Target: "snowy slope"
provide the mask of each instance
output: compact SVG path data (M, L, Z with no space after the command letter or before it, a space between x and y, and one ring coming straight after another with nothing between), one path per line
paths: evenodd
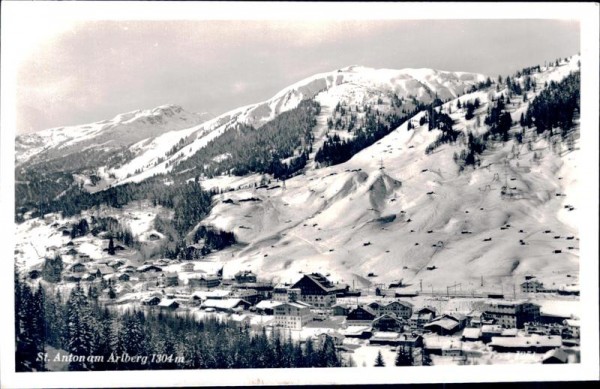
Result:
M579 262L576 218L578 206L578 151L555 153L544 138L533 139L532 131L528 132L523 145L498 142L483 153L481 167L460 172L452 156L465 147L459 143L442 146L427 156L424 149L440 134L417 124L421 113L411 120L417 127L409 132L405 124L374 145L362 151L345 164L309 171L285 182L285 189L272 182L271 189L253 189L251 183L260 181L258 176L239 178L217 178L203 182L204 187L243 188L221 196L221 200L232 199L234 204L219 202L204 223L235 232L244 247L219 256L227 262L226 273L234 273L240 269L251 269L285 281L297 278L300 272L319 271L332 274L334 280L366 282L366 273L373 272L379 275L374 282L386 282L400 278L414 285L432 285L439 290L458 282L464 290L511 287L526 274L535 274L548 285L568 282L566 274L577 276ZM482 124L493 91L460 96L463 102L477 97L482 101L474 119L465 122L463 109L456 111L456 100L444 104L445 113L451 107L456 130L474 131L477 117ZM570 63L535 75L540 90L546 80L559 80L577 68L575 57ZM514 101L508 107L516 121L528 103ZM503 185L511 187L512 196L501 195ZM333 88L316 96L317 100L332 92ZM530 152L525 145L531 137L533 148ZM564 208L567 204L575 206L574 212ZM239 201L256 197L259 201ZM427 266L436 266L436 270L427 270ZM479 284L484 277L484 288Z
M284 89L267 101L233 110L201 125L182 131L166 133L154 139L140 142L131 148L138 156L124 165L108 172L117 177L113 185L132 181L137 182L157 174L163 174L170 171L176 162L188 158L205 146L210 141L238 123L244 123L259 127L280 114L296 107L302 100L316 98L326 107L333 107L338 102L361 104L376 102L378 98L392 94L408 99L414 98L419 102L429 103L437 96L443 100L453 98L464 93L475 84L486 79L483 75L470 73L441 71L429 69L377 69L355 66L351 66L331 72L319 74L303 80ZM171 156L165 154L185 138L185 146ZM135 173L141 169L142 173Z
M166 132L190 127L210 119L209 114L198 114L186 112L183 108L173 105L164 105L148 110L139 110L117 115L112 119L84 125L55 128L49 129L31 134L21 135L16 138L16 159L17 165L22 164L34 158L38 160L45 160L75 152L84 151L91 148L108 149L128 146L141 140L154 137Z
M417 288L443 290L457 282L463 290L511 289L526 274L536 274L547 286L575 281L579 267L577 218L580 203L577 195L581 180L578 175L579 151L553 150L543 137L534 138L533 130L527 131L523 145L510 141L491 144L481 157L481 167L460 171L452 156L465 148L461 142L443 145L430 154L424 152L441 132L419 125L420 113L411 119L414 128L408 131L407 122L342 165L318 169L312 162L303 173L283 183L272 181L268 188L254 188L261 179L259 175L240 177L224 176L202 181L203 188L219 187L225 190L203 223L234 232L240 244L213 255L225 263L225 276L231 276L241 269L253 269L262 277L285 281L297 279L304 272L318 271L331 274L332 280L365 285L401 279ZM287 88L266 102L237 109L205 123L142 140L131 147L136 157L121 166L105 172L114 174L116 183L141 180L154 174L167 172L176 160L187 158L235 123L244 122L258 126L278 114L294 107L304 98L314 98L323 106L315 130L316 138L323 137L327 119L338 102L355 105L371 103L387 93L428 102L435 98L452 99L442 107L455 120L455 130L478 133L488 131L482 123L492 99L506 91L494 89L465 94L467 87L485 79L481 75L442 72L422 69L378 70L354 66L309 78ZM545 82L560 80L577 68L578 57L573 57L569 63L546 69L534 76L539 94ZM465 108L457 109L457 95L461 103L478 98L482 104L472 120L464 120ZM507 107L516 122L528 103L515 98ZM24 251L28 235L45 235L50 231L26 230L22 235ZM183 139L184 147L166 158L165 154ZM511 196L501 194L503 186L510 187ZM376 273L378 277L367 279L367 273ZM144 234L148 223L135 234ZM26 248L27 253L33 256L34 248ZM521 131L521 126L514 125L512 131ZM529 92L528 101L533 101L534 93ZM531 140L531 151L526 145Z

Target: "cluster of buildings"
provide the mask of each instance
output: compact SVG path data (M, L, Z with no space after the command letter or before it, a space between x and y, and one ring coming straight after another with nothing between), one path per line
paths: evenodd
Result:
M86 255L78 252L71 241L64 254L71 255L73 260L62 270L62 280L68 282L91 282L102 280L113 286L117 293L114 303L131 302L140 303L149 309L174 310L182 307L197 308L206 312L223 312L247 318L252 315L270 316L269 325L278 328L300 331L308 327L319 327L317 321L328 320L328 336L334 337L337 347L344 350L343 339L357 338L372 345L420 348L425 359L433 355L464 359L473 354L472 344L480 342L489 350L496 352L519 352L548 353L548 359L556 362L567 361L565 347L577 346L579 342L579 321L572 318L543 314L537 304L524 300L489 299L477 310L466 313L452 312L438 312L435 308L427 306L415 308L412 303L398 298L384 298L380 293L377 301L361 304L350 304L355 299L347 297L360 295L346 284L334 283L320 273L305 274L294 284L275 284L260 281L254 272L247 270L236 273L233 278L224 279L222 263L202 261L189 261L178 264L164 259L141 263L112 256L101 260L92 260ZM548 290L534 277L528 277L520 287L524 293L538 293ZM142 282L143 297L133 297L132 284ZM39 268L29 271L32 278L39 276Z

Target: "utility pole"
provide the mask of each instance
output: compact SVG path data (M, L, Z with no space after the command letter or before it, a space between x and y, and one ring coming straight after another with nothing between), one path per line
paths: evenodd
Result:
M423 279L418 280L420 281L420 291L422 292L423 291L422 280Z

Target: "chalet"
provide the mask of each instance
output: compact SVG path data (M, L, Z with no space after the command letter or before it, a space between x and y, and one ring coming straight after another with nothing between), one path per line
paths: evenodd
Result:
M376 311L379 315L390 314L403 319L407 320L411 317L413 308L412 304L404 301L397 300L387 303L374 302L370 304L369 303L369 307Z
M191 287L205 289L209 289L217 287L220 285L221 281L219 277L212 275L205 275L201 274L201 275L193 277L188 279L188 285Z
M208 299L215 300L221 300L228 299L231 295L231 291L227 290L213 290L211 291L197 291L192 294L191 297L194 302L202 302Z
M578 339L580 336L580 322L579 320L571 319L567 319L563 321L564 326L563 335L564 338Z
M164 299L158 303L158 307L162 310L174 310L178 308L180 304L174 299Z
M193 261L194 267L194 271L208 275L213 275L221 280L223 277L223 264L218 262L202 261Z
M192 262L186 262L180 266L181 271L184 272L190 272L194 271L194 263Z
M63 276L63 280L67 282L80 282L82 277L80 273L68 273Z
M560 348L555 348L557 349L550 350L544 354L542 362L542 364L563 364L568 363L568 356L566 352L562 349Z
M415 330L416 329L423 329L424 325L430 322L435 318L436 312L435 308L428 307L424 307L414 312L408 320L408 323L411 329Z
M349 313L350 309L345 305L341 304L337 304L332 307L332 312L333 316L345 316Z
M288 300L288 295L289 285L287 285L279 284L274 287L271 294L272 294L272 298L274 301L287 302Z
M310 305L301 301L292 301L288 302L284 302L274 307L275 325L287 328L300 330L304 325L313 320L313 316L310 310Z
M129 281L130 279L130 275L127 273L120 273L117 277L118 280L121 281Z
M537 322L540 318L540 306L529 302L519 301L490 301L485 304L484 311L485 318L494 319L496 323L506 328L522 328L526 322Z
M558 294L563 295L574 295L579 296L580 294L580 290L579 285L573 284L575 285L565 285L561 286L558 290Z
M423 328L438 334L439 335L450 335L455 333L463 329L466 323L466 316L459 314L444 314L434 319L432 322L425 324Z
M140 266L135 270L140 273L162 272L162 268L152 264L147 264Z
M431 335L423 337L423 353L426 355L455 356L459 356L462 355L462 342L460 339L453 337Z
M174 272L163 272L160 276L160 278L164 286L166 287L179 285L179 282L178 273Z
M259 313L266 315L274 315L274 313L275 307L280 306L281 302L270 300L263 300L256 305L256 311Z
M73 241L69 241L66 245L68 247L74 247L74 243Z
M85 273L81 276L81 280L83 281L90 282L95 280L96 278L95 274L93 273Z
M422 347L423 345L423 338L421 335L413 333L401 333L397 344L399 346L413 348Z
M404 286L403 281L404 280L397 280L392 282L388 285L388 289L391 289L400 288Z
M70 272L79 273L86 271L86 266L83 264L79 262L77 262L73 264L69 267Z
M114 260L109 262L108 265L109 266L116 270L117 269L122 266L125 262L124 260L120 259L116 259Z
M211 308L217 311L233 313L231 312L239 312L248 309L251 305L250 303L244 300L237 298L223 299L225 300L208 299L203 302L201 307L205 309Z
M473 310L466 315L467 321L467 326L470 327L480 327L483 325L489 324L493 324L493 320L489 319L486 319L484 314L482 311L474 310Z
M405 320L398 318L392 314L384 314L380 316L373 320L372 325L373 330L376 330L382 332L390 331L393 332L402 332L405 324Z
M470 327L468 328L464 328L461 338L462 341L476 341L481 339L481 335L482 331L480 327Z
M247 314L242 314L234 313L230 315L229 320L231 320L235 322L242 323L249 325L250 325L252 320L251 316Z
M252 289L238 289L234 291L234 296L245 300L249 302L253 305L257 304L262 298L262 295L257 292L256 290Z
M326 332L319 334L317 337L321 345L325 343L327 339L331 339L333 342L335 346L341 346L343 343L344 338L345 340L345 336L337 332Z
M161 298L157 296L150 296L152 297L148 297L141 300L142 305L152 306L156 306L157 305L161 302Z
M347 328L340 330L340 333L347 338L368 339L372 336L372 329L368 326L362 326L348 326Z
M489 345L494 351L501 352L526 352L545 353L551 350L562 346L562 340L560 336L544 335L526 335L528 336L506 337L493 337Z
M124 265L120 270L124 272L130 273L134 273L136 271L136 267L135 267L132 265Z
M100 278L104 276L112 274L115 272L113 268L109 267L110 266L100 264L100 265L97 266L95 274L96 274L96 277Z
M539 317L539 322L543 324L549 325L550 324L561 324L566 320L571 318L571 316L565 313L555 312L547 312L541 311Z
M244 270L237 273L236 273L234 277L236 282L240 284L245 283L256 283L257 279L256 274L255 275L252 271L246 270Z
M273 285L268 282L255 282L253 283L238 283L231 285L233 290L251 290L259 296L259 300L266 299L271 299L271 293L273 289ZM224 284L223 280L221 284Z
M377 314L374 310L367 306L358 306L358 307L350 311L346 317L346 324L349 326L356 326L365 325L369 326L377 316Z
M530 279L520 284L521 290L524 293L536 293L540 292L544 290L543 283L535 279Z
M67 255L75 256L79 253L78 252L76 249L72 248L71 248L66 252Z
M484 343L488 344L487 343L491 342L492 338L501 336L502 335L503 327L499 325L483 325L481 328L481 339Z
M376 345L385 345L398 346L399 342L402 335L396 332L381 331L374 331L370 339L369 340L369 344Z
M336 304L336 294L337 288L324 276L318 273L313 273L311 274L305 275L297 282L292 287L292 289L300 289L301 294L298 299L319 308L330 307Z

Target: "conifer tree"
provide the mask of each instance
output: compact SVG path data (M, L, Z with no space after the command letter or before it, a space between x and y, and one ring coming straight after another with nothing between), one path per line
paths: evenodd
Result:
M111 235L109 242L108 249L108 254L111 255L115 255L115 248L113 238Z
M374 366L377 367L385 367L385 363L380 350L378 353L375 362Z
M401 346L403 347L399 347L397 353L395 361L395 365L398 366L412 366L413 362L412 349L405 346Z

